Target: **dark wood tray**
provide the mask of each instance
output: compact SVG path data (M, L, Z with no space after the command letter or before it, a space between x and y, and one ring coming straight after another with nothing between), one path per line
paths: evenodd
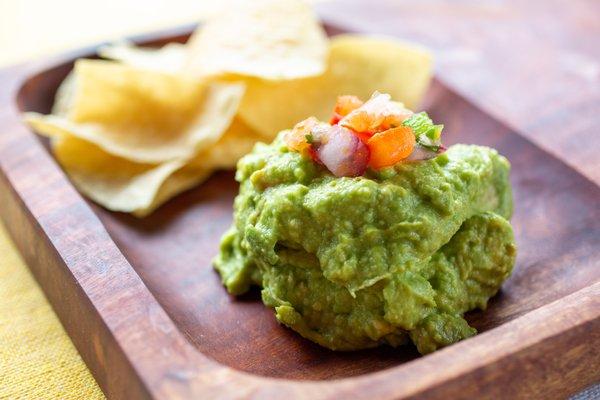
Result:
M72 66L74 57L93 54L93 48L51 60L19 66L0 72L0 215L89 368L108 397L117 399L240 398L336 399L345 396L362 399L421 398L542 398L567 396L600 378L600 188L499 121L492 118L439 81L435 81L424 106L436 120L444 122L447 141L483 144L495 147L511 160L516 211L513 219L519 251L515 272L486 312L470 312L468 318L481 334L423 358L410 346L344 353L325 350L276 323L272 311L262 305L257 291L238 299L227 295L209 261L216 254L220 236L232 221L232 201L238 189L231 172L218 172L204 185L178 196L145 220L110 212L82 199L49 153L46 144L20 121L20 111L49 112L56 88ZM144 38L143 43L154 44L185 40L187 34L173 31Z

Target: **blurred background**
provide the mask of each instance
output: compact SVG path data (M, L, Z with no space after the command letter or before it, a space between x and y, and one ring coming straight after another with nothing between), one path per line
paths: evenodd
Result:
M40 0L0 0L0 67L67 50L120 38L124 36L195 22L217 9L219 2L180 0L131 0L127 1L117 0L89 1L63 0L46 1Z

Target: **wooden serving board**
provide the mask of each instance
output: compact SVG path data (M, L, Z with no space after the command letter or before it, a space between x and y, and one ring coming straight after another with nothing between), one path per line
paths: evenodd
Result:
M46 144L20 121L21 111L49 112L57 86L70 70L75 57L94 54L92 49L38 64L29 64L3 71L0 76L0 215L99 385L110 399L252 398L257 399L335 399L349 397L360 399L541 398L568 396L600 378L600 188L466 100L439 81L435 81L424 106L435 120L445 123L447 141L483 144L495 147L513 163L512 181L516 208L513 220L519 251L515 271L485 312L472 312L467 317L481 334L421 358L412 346L343 353L323 349L277 323L271 310L261 305L258 290L237 299L227 294L210 264L218 249L219 238L232 221L232 201L238 190L232 172L218 172L204 184L173 199L148 218L140 219L107 211L82 199L49 153ZM171 32L143 40L147 45L186 40L187 35Z

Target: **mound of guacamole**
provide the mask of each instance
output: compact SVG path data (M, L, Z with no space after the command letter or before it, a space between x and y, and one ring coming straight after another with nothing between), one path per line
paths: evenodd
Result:
M471 145L455 145L433 159L411 163L403 163L376 171L370 169L361 177L336 177L309 158L288 150L280 136L271 145L259 144L238 163L236 178L240 183L240 191L234 203L234 224L222 239L220 253L215 260L215 266L229 292L236 295L246 292L252 284L261 286L263 303L274 309L277 320L310 340L333 350L354 350L386 344L396 346L412 341L420 353L425 354L476 334L463 317L464 312L477 308L483 309L512 271L516 253L512 228L508 221L512 212L512 196L509 181L509 162L493 149Z

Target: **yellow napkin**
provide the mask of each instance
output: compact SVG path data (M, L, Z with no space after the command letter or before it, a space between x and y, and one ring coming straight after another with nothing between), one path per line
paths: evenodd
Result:
M83 399L87 400L104 399L103 394L74 347L36 282L11 241L3 225L0 222L0 399Z

